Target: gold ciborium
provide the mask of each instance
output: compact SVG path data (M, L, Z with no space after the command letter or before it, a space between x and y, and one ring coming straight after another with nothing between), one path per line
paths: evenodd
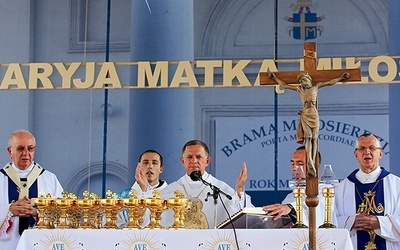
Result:
M80 228L87 229L93 227L90 225L89 216L89 210L92 208L94 201L93 199L89 199L89 191L85 190L83 193L83 199L78 199L77 202L78 206L82 209L83 213L83 221L81 226L80 227Z
M106 224L102 227L105 228L109 228L107 229L113 228L117 228L116 224L114 222L115 220L113 219L114 211L117 208L115 207L119 204L116 203L117 199L114 198L111 190L107 190L106 194L106 198L100 200L101 207L105 209L106 215Z
M138 198L138 196L134 190L130 190L130 198L124 198L123 200L124 204L128 211L128 214L129 220L124 229L139 228L143 220L142 218L145 212L145 209L143 200Z
M304 224L303 223L303 213L302 202L302 198L305 194L305 189L301 187L295 187L297 188L293 188L293 196L295 197L296 201L296 210L297 222L290 228L309 228Z
M60 211L60 221L57 227L62 229L64 228L68 228L70 227L67 222L67 210L70 206L70 204L72 200L68 198L68 193L65 191L62 193L64 197L56 199L55 202Z
M175 194L175 198L173 198L167 199L167 206L173 210L174 214L174 222L172 226L171 227L175 229L184 228L184 214L183 212L185 207L188 203L188 199L184 198L184 194L177 190L173 193Z
M331 223L331 213L332 199L334 196L334 189L333 187L329 187L327 188L323 188L322 191L323 196L325 199L325 205L324 220L324 224L318 227L320 228L336 228L336 226Z
M76 199L72 199L71 201L70 199L70 205L68 209L67 210L67 217L69 228L79 228L81 224L81 219L83 215L83 212L81 208L80 208Z
M60 217L60 213L56 205L56 203L54 199L50 199L48 202L48 204L45 209L44 213L46 214L44 215L47 227L48 228L53 229L57 227L58 221ZM49 197L48 198L49 200Z
M160 229L161 228L162 228L161 222L162 216L161 216L164 211L168 209L167 200L162 200L162 204L157 208L159 209L156 209L156 222Z
M115 205L113 210L112 211L112 221L113 225L115 225L118 229L117 222L117 216L120 210L124 209L124 201L122 199L118 199L116 194L115 192L113 196L115 200Z
M104 210L101 206L100 200L98 196L96 194L92 193L91 192L90 196L93 201L92 206L89 212L89 221L92 228L101 228L102 216L104 214Z
M145 206L146 207L150 210L150 222L145 228L155 229L156 228L161 228L161 214L167 207L166 208L166 203L165 201L161 199L161 195L158 191L154 190L153 193L153 198L142 199Z
M45 192L43 190L39 192L40 194L38 198L32 198L32 205L36 207L37 208L38 216L38 224L34 227L40 229L49 228L49 226L46 222L45 224L45 212L49 203L52 199L47 199L49 198L44 197Z

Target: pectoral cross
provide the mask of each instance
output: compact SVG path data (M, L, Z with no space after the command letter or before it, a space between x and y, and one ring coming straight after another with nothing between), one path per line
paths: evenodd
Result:
M267 72L260 73L260 85L269 85L284 84L289 89L296 90L300 92L303 105L303 110L299 113L300 117L300 125L298 130L298 134L302 134L304 138L306 146L307 164L306 189L306 203L309 208L309 241L311 250L316 250L316 211L315 209L319 202L317 197L318 193L318 172L315 165L316 159L316 153L318 150L318 139L319 121L317 109L317 95L319 86L327 86L335 84L339 78L342 78L345 73L349 73L349 77L345 81L361 81L361 69L351 69L321 70L317 70L317 54L315 42L309 42L304 44L304 71L280 72L274 72L274 78ZM306 71L311 79L311 86L303 81L299 76L305 76ZM302 83L299 88L290 85ZM305 123L304 115L308 115L307 120Z

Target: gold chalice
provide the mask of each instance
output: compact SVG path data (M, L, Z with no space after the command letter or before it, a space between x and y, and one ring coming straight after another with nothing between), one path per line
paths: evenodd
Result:
M116 193L114 194L115 204L114 209L112 211L112 224L116 226L117 228L117 216L120 210L124 209L124 201L121 199L117 199L117 195Z
M92 228L101 228L102 218L103 213L104 215L104 210L101 206L100 199L94 199L93 202L91 209L89 211L89 221Z
M91 226L89 220L89 210L91 209L94 202L94 200L93 199L89 199L89 193L86 189L83 193L83 199L78 199L77 202L78 206L82 209L83 213L83 222L80 228L86 229L91 228Z
M67 210L69 207L72 200L68 198L68 195L66 191L63 192L63 197L61 198L56 199L55 202L57 206L60 210L60 221L57 227L62 229L71 227L67 224Z
M49 224L48 226L45 222L45 211L48 205L51 200L44 197L44 191L40 191L40 196L37 198L32 198L32 205L36 207L38 211L38 219L39 223L36 226L36 228L40 229L49 228Z
M127 198L123 199L124 204L128 211L128 214L129 220L126 226L124 227L127 229L136 228L140 228L141 223L143 220L142 218L145 212L145 209L143 200L138 198L138 196L133 189L130 192L130 198Z
M92 200L92 205L89 210L89 218L88 218L91 228L101 228L102 218L102 217L104 213L104 209L101 207L100 198L98 195L92 192L92 193L89 194L89 198L87 198Z
M160 229L161 227L162 229L161 221L162 217L161 216L164 211L168 209L167 200L162 200L162 201L161 205L157 208L155 212L156 214L156 222Z
M178 190L174 192L175 196L174 198L167 199L167 206L173 210L174 214L174 222L172 226L171 227L175 229L184 228L184 213L182 213L182 212L188 203L188 199L184 198L183 199L184 195Z
M106 215L106 224L102 227L107 228L117 228L116 224L114 223L113 216L114 213L112 212L114 211L116 207L116 203L117 199L113 198L113 194L111 190L107 190L106 194L106 198L100 200L101 207L105 209Z
M67 217L69 228L79 228L81 224L81 220L83 213L83 212L82 208L80 208L76 199L72 199L71 201L70 199L70 205L68 209L67 210Z
M54 229L58 223L60 213L58 207L57 209L56 203L54 199L50 199L52 200L48 200L48 204L45 209L44 212L45 221L46 221L47 228Z
M156 228L161 228L161 213L166 209L166 205L164 200L161 199L161 194L157 191L153 191L153 198L142 199L145 206L146 207L150 210L150 222L145 228L155 229Z

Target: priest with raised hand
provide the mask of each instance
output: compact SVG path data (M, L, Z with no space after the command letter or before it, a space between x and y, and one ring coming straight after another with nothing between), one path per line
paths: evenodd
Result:
M247 177L247 168L245 162L236 181L236 187L234 189L224 182L216 178L206 171L206 167L210 164L211 159L208 146L203 142L199 140L190 140L182 147L182 153L180 160L186 172L184 176L169 185L161 191L163 199L174 197L174 192L177 190L184 194L185 197L189 199L190 203L190 210L185 215L185 228L200 229L205 229L214 228L227 219L228 215L232 215L247 206L252 206L250 196L246 194L244 188ZM163 226L170 226L173 222L173 215L171 209L163 213L163 218L162 222ZM210 186L204 183L210 184L220 190L219 197L213 197L213 191ZM226 212L224 206L228 210Z
M366 133L358 137L355 147L354 154L360 166L354 171L336 187L335 194L335 210L338 220L338 226L349 230L354 249L361 250L394 250L400 249L400 211L399 207L400 201L400 178L379 165L379 162L383 155L383 151L378 137L371 133Z
M135 178L136 180L133 185L129 188L123 190L117 193L119 199L131 198L131 190L138 195L142 196L146 193L150 193L153 191L160 191L169 184L164 180L160 179L160 174L164 171L163 158L161 154L155 150L151 149L145 151L140 155L138 163L136 169ZM129 221L129 217L127 209L125 209L118 213L117 218L117 224L118 228L124 227ZM142 227L146 226L149 222L148 218L149 216L149 210L143 220Z
M38 163L34 162L34 156L36 149L36 141L34 136L27 130L16 130L9 136L7 150L12 162L5 165L0 171L0 189L1 193L0 200L0 249L15 249L24 230L34 225L37 221L38 212L33 206L31 199L38 197L39 192L43 190L46 194L50 193L56 197L61 197L63 189L56 176L52 173L42 168Z

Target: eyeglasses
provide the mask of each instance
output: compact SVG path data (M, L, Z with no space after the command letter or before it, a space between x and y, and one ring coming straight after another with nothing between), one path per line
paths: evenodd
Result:
M28 152L34 152L36 148L36 146L29 146L25 147L21 146L16 146L15 149L19 152L25 152L23 151L28 150Z
M362 146L358 148L356 148L356 150L364 152L362 151L365 151L367 149L368 149L372 152L374 152L374 151L382 148L378 147L372 145L367 147L363 146Z

